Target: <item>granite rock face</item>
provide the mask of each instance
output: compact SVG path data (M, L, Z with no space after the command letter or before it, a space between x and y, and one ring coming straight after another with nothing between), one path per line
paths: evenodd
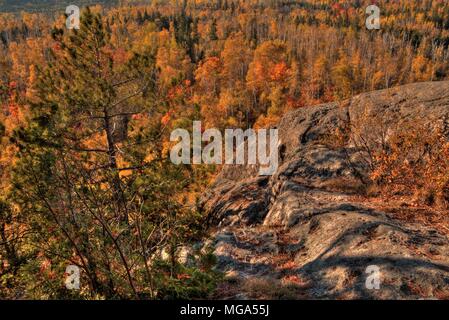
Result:
M299 109L284 116L278 126L280 162L277 172L271 176L258 176L258 166L226 166L200 202L209 217L209 225L216 233L215 252L219 259L219 268L234 275L242 282L255 278L284 283L290 279L296 279L297 293L293 298L396 299L449 298L449 235L432 226L395 219L394 213L373 204L355 200L354 191L366 178L368 167L358 146L362 137L368 137L363 143L377 144L376 137L383 136L386 140L391 131L405 123L420 122L430 130L441 128L449 140L449 81L412 84L391 89L362 94L342 103L333 103ZM371 289L372 270L379 270L380 289ZM344 132L343 142L336 141L334 132ZM449 226L447 219L444 228Z

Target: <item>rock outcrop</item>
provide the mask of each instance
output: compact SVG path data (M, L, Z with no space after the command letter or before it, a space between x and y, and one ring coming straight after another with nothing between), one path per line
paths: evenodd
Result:
M342 103L333 103L299 109L286 115L278 125L280 141L280 164L276 174L266 177L258 176L256 166L226 166L202 200L202 206L208 213L210 226L215 232L215 252L219 259L219 268L231 275L241 288L251 288L250 283L264 279L281 295L259 295L248 289L242 294L255 298L291 298L386 299L449 298L449 235L434 226L398 219L396 212L402 208L385 209L383 205L360 200L353 193L362 184L368 171L363 153L356 146L361 136L372 137L365 139L363 143L376 144L376 136L388 137L390 131L405 123L420 121L431 130L439 126L449 139L449 81L413 84L386 90L362 94ZM441 225L449 231L449 212ZM335 131L344 134L343 142L336 141ZM375 273L379 270L380 288L376 289ZM294 286L292 290L285 293L285 286Z

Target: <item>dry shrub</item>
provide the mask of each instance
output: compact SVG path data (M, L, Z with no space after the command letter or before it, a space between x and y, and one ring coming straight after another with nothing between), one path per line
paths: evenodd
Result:
M448 208L449 200L449 142L442 126L428 124L423 121L404 122L398 125L393 129L385 127L381 120L377 121L378 127L373 129L368 136L359 135L357 141L360 147L366 155L366 160L370 169L369 177L372 185L371 189L375 190L385 195L394 196L413 196L417 203L444 208Z
M356 181L343 177L329 181L323 187L332 191L337 190L343 190L363 194L367 196L394 196L412 198L415 203L445 209L449 209L449 128L445 128L445 121L431 123L424 120L405 120L400 122L379 115L363 114L354 123L338 128L333 132L322 137L321 143L333 150L346 150L348 165L353 169L355 176L361 178ZM351 159L350 155L355 149L360 156Z

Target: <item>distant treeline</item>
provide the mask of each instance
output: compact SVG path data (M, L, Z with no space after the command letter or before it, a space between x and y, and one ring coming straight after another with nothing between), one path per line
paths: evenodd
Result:
M18 13L22 11L31 12L48 12L59 11L64 10L64 8L71 4L77 5L81 7L99 4L106 6L112 5L116 5L118 2L118 0L80 0L69 2L71 1L51 0L0 0L0 12Z

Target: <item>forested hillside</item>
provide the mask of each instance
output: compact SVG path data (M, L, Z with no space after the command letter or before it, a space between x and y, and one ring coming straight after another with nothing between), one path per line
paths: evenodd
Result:
M191 130L193 120L201 120L206 127L225 128L272 128L288 111L328 102L345 103L358 93L395 87L407 83L449 79L449 2L425 0L381 0L376 3L381 9L381 30L368 30L365 25L367 1L312 0L292 1L201 0L132 2L106 6L96 5L82 9L80 30L66 30L64 8L55 10L54 1L0 1L0 172L0 298L200 298L209 296L222 276L213 268L215 260L209 249L198 252L196 265L178 262L179 248L204 238L205 215L196 203L218 168L211 166L174 166L168 158L170 132L177 127ZM399 135L393 145L374 155L370 181L381 190L395 186L409 197L425 189L431 191L416 201L429 206L444 206L449 185L448 164L430 152L428 162L408 166L397 160L405 152L410 152L409 140L420 147L431 142L439 155L449 153L449 146L438 132L428 136ZM64 272L69 263L82 268L81 291L68 291L63 284ZM328 132L335 143L345 132ZM400 179L414 174L416 179Z

